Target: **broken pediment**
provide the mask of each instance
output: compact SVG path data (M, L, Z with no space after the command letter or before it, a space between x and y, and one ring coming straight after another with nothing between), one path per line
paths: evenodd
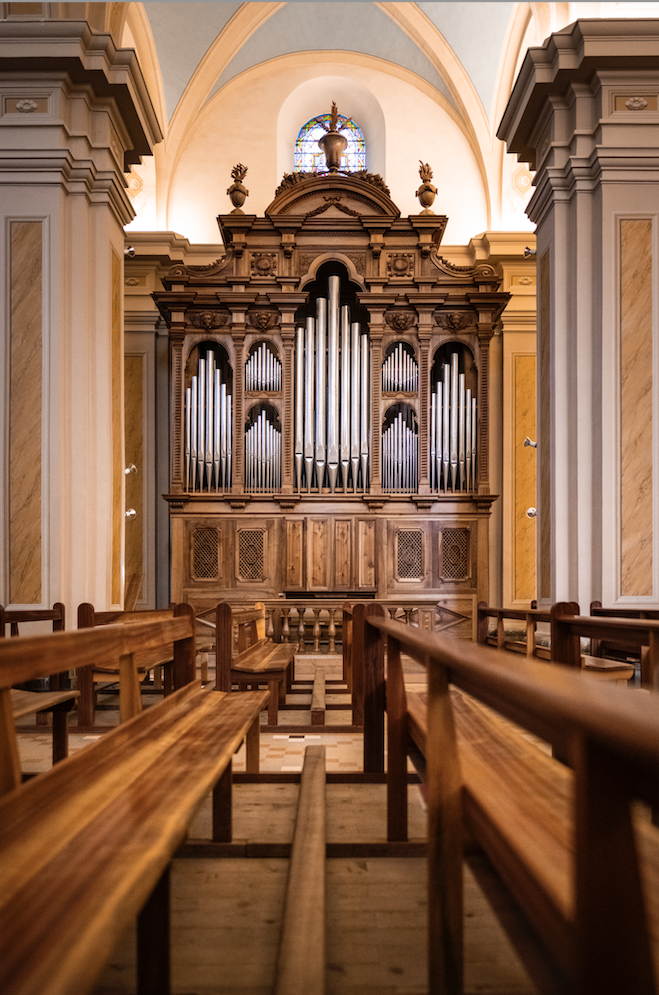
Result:
M394 219L400 217L400 212L391 199L387 188L380 176L364 172L344 174L334 172L329 174L297 173L286 174L275 194L275 198L265 211L266 215L274 220L282 216L310 220L316 217L338 219L380 217Z

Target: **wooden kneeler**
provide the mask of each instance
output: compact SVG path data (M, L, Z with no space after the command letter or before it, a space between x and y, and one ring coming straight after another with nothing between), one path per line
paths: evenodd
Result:
M326 853L325 798L325 746L308 746L305 751L284 907L282 930L273 995L325 995L325 863Z

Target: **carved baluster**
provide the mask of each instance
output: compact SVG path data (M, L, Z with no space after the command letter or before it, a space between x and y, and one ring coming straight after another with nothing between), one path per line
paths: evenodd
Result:
M267 609L266 624L265 634L268 639L272 640L274 635L274 628L273 619L274 609Z
M314 648L314 653L319 653L320 635L320 608L313 608L314 618L313 632Z
M289 642L291 633L289 625L289 620L290 608L286 607L282 607L282 623L281 636L282 642Z
M390 616L392 620L396 620L396 616L398 609L397 607L389 607L388 609Z
M413 610L412 608L404 608L405 622L406 625L411 625L411 618Z
M335 653L336 633L335 615L336 609L330 607L329 612L329 625L328 629L329 641L329 646L328 651L331 655Z
M305 631L304 622L305 606L298 606L297 609L299 618L298 627L298 648L300 652L303 652L305 648Z

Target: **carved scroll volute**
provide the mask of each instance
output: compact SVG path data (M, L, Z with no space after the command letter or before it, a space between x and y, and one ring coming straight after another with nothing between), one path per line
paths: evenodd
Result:
M185 334L185 323L184 316L180 315L180 320L172 320L169 334L172 351L172 410L175 414L172 429L172 465L171 488L172 493L183 493L184 457L182 443L182 427L184 416L184 402L182 351Z

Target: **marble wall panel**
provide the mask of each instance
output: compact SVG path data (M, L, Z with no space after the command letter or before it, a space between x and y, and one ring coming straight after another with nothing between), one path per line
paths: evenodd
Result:
M113 250L111 256L111 326L112 422L112 550L111 591L112 605L122 604L123 592L122 545L124 522L124 475L123 414L122 407L123 385L122 285L123 273L122 262Z
M10 272L9 475L9 584L10 600L12 604L39 605L42 600L42 535L41 512L42 466L42 224L39 220L10 223Z
M136 518L126 522L125 557L126 566L125 571L127 586L135 575L143 577L146 571L144 560L144 535L145 523L144 516L145 500L144 489L146 482L144 471L145 375L146 356L141 355L126 355L124 361L125 455L126 467L133 463L137 468L137 473L126 474L126 508L133 508L137 514ZM143 597L142 584L137 594L138 601Z
M536 519L527 517L527 509L536 505L536 449L524 446L524 440L527 435L536 440L536 356L520 354L513 357L514 399L513 423L514 429L514 534L515 538L513 591L515 600L530 600L534 597L536 586Z
M550 272L550 257L548 249L539 260L539 328L538 343L539 365L539 415L540 419L538 444L539 504L539 541L540 545L538 594L541 599L552 599L551 581L551 559L552 545L551 522L551 426L550 421L551 401L550 388L551 380L550 333L550 297L551 293Z
M620 594L624 597L648 597L653 595L653 469L652 447L653 425L652 260L652 219L621 219L619 231L620 285L620 499L620 549L621 553Z

